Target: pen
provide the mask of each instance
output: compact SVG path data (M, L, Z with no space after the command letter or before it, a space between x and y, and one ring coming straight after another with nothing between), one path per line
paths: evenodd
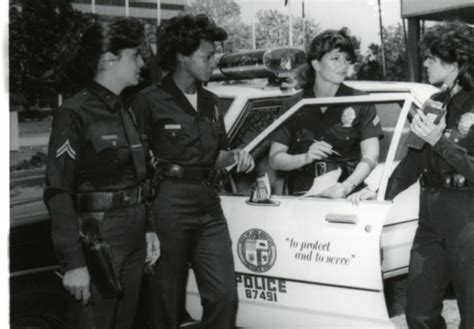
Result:
M334 150L330 150L333 152L331 153L337 156L342 158L342 155L338 152Z
M331 154L333 154L337 156L342 158L342 155L338 152L332 149L331 150ZM312 140L315 142L319 142L318 140L314 139Z

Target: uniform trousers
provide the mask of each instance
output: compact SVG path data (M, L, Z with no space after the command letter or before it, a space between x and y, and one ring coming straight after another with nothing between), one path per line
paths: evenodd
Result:
M183 322L185 309L185 291L189 264L193 268L200 294L203 311L200 329L228 329L233 328L237 301L236 285L231 242L227 224L220 205L220 200L214 188L204 182L175 178L165 178L160 183L158 194L154 202L157 232L161 245L161 256L156 266L155 275L150 277L149 290L150 321L153 329L176 329Z
M132 329L137 308L139 292L144 269L144 264L146 252L145 247L145 208L143 204L137 206L112 210L105 212L102 220L101 231L103 238L109 243L112 261L116 272L119 276L123 291L123 295L118 298L103 298L92 281L91 290L92 301L86 306L82 306L81 302L71 299L68 315L68 328L81 329Z
M461 319L460 328L474 328L474 190L470 189L460 190L447 190L431 189L426 187L421 190L419 224L412 247L408 278L408 287L406 313L407 322L410 328L415 329L422 328L431 329L446 328L446 324L441 315L443 301L448 283L452 283L457 298Z

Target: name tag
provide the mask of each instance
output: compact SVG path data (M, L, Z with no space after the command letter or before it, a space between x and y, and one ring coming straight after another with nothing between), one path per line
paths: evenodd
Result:
M164 127L165 130L176 130L181 129L181 125L179 124L165 124Z
M114 140L118 139L118 136L116 134L113 134L109 135L103 135L101 136L102 140Z

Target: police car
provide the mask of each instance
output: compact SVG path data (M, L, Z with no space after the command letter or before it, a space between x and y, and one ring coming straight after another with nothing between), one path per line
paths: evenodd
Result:
M429 85L410 83L347 81L350 87L364 91L368 95L331 98L303 99L279 117L281 103L297 91L292 87L282 88L277 84L279 79L292 75L304 61L304 52L294 48L279 48L225 55L221 59L213 81L206 87L218 96L231 146L246 149L255 157L256 168L251 175L243 175L230 171L229 178L220 195L232 238L239 302L236 325L247 328L320 328L325 327L394 328L388 317L383 288L383 279L407 273L410 248L417 225L419 185L415 184L392 201L383 199L390 174L407 150L405 140L409 131L410 113L419 108L437 89ZM370 188L378 191L376 200L368 200L355 207L346 200L286 195L284 184L285 174L271 170L267 163L270 134L299 110L310 104L353 106L357 104L374 104L384 131L378 166L365 181ZM43 172L33 171L28 179L12 176L10 250L11 316L12 328L64 328L65 302L61 281L57 276L58 266L51 246L48 214L42 200ZM198 291L191 269L187 291L187 310L193 319L200 319L202 310ZM266 81L244 80L257 77Z
M368 95L331 98L303 99L278 118L281 103L296 90L257 86L209 84L208 89L218 95L225 112L225 122L232 148L244 148L254 156L257 166L252 175L238 175L231 173L231 184L221 196L222 206L227 219L232 240L239 298L237 326L248 328L316 328L327 327L392 328L385 303L383 288L383 279L407 273L410 249L417 225L419 185L415 184L392 201L383 200L390 174L407 151L405 140L408 134L411 116L437 89L429 85L413 83L347 81L350 87L364 91ZM273 131L299 110L310 104L339 105L349 108L357 104L374 104L384 132L378 165L366 180L370 188L378 191L376 200L363 202L358 207L347 201L312 197L293 196L285 194L283 173L273 171L268 164L269 139ZM301 64L303 56L297 49L271 49L264 52L255 51L220 59L220 78L243 78L249 70L261 76L284 77ZM193 317L199 318L201 309L198 291L191 274L188 290L187 308ZM262 175L268 178L270 189L263 186ZM244 69L236 65L239 56L243 57ZM255 193L265 194L265 198L254 198Z

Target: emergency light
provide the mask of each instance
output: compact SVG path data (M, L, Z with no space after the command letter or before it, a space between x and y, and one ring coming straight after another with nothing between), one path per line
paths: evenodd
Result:
M306 56L304 50L292 47L282 47L278 48L274 48L249 51L225 54L220 57L218 61L217 67L214 71L210 79L211 81L224 80L254 79L259 78L285 78L291 76L300 68L305 64Z

